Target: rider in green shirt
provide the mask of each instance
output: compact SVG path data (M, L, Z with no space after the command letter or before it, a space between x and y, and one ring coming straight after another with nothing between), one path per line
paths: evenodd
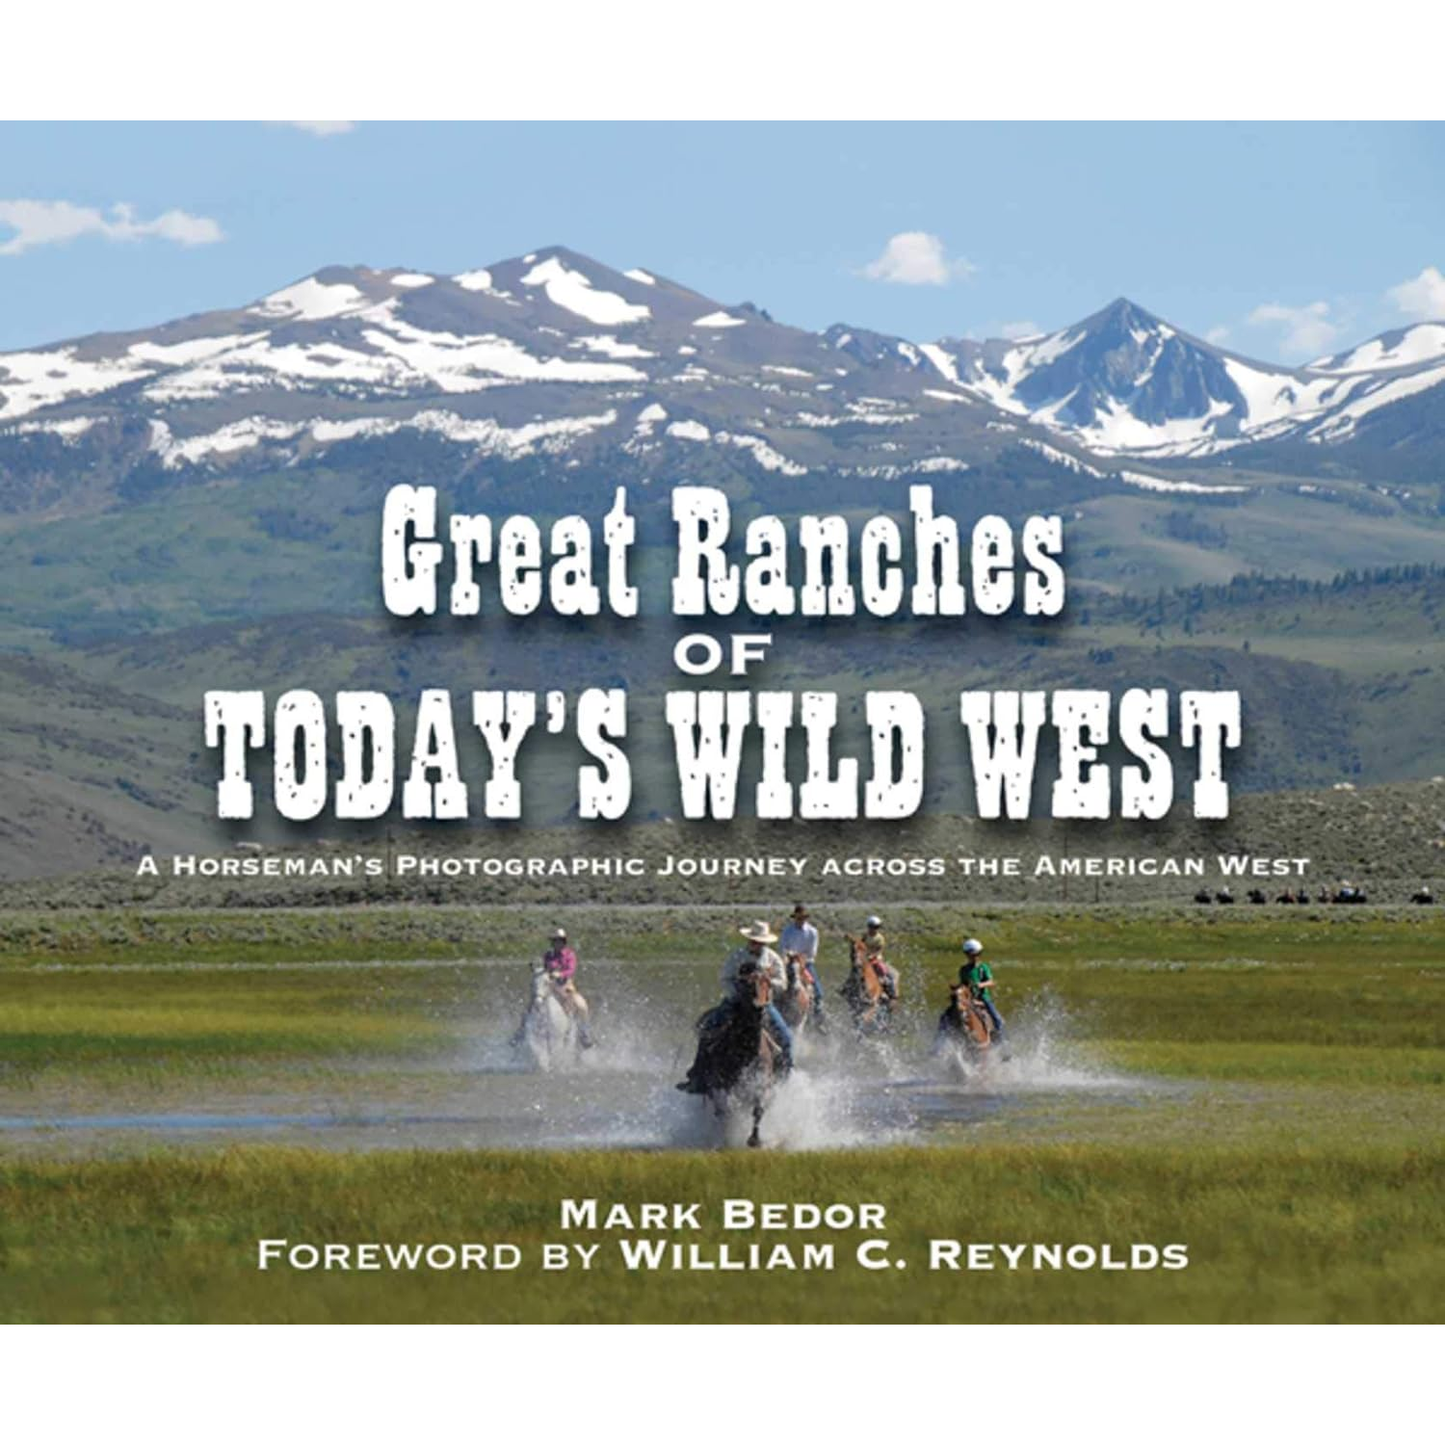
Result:
M966 961L959 971L959 983L968 989L971 998L977 1002L989 1016L997 1040L1002 1040L1004 1033L1004 1025L992 1000L993 976L989 965L982 960L983 945L975 938L967 938L963 945Z

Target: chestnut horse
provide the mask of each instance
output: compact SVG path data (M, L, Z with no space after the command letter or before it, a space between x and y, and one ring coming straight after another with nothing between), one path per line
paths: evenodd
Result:
M886 1031L892 1024L893 999L886 992L881 974L874 964L861 940L848 934L847 939L851 954L851 967L848 977L839 991L848 1006L855 1030L860 1035L874 1035Z
M938 1047L949 1041L958 1045L967 1057L977 1059L986 1054L993 1044L993 1037L989 1018L978 1000L974 999L965 985L955 983L950 986L950 1005L939 1018Z
M802 956L796 953L788 953L785 960L788 986L785 992L776 995L773 1001L796 1040L811 1016L814 1002L811 980L805 968Z

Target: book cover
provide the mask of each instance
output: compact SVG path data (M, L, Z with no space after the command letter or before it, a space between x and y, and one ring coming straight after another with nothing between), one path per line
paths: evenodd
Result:
M1445 136L1437 125L528 123L6 124L0 215L0 1318L13 1323L1429 1323L1440 1317L1445 834L1445 277L1440 273Z

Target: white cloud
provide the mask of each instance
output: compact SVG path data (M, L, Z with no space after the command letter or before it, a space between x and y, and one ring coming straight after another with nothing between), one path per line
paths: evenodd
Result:
M999 334L1002 338L1012 340L1019 340L1040 335L1043 330L1037 324L1031 321L1024 320L1006 323L1000 328Z
M1327 352L1340 333L1341 327L1329 318L1329 303L1317 301L1297 308L1271 303L1256 307L1247 319L1251 326L1272 327L1279 329L1278 347L1281 355L1313 358Z
M1445 277L1437 267L1428 266L1415 278L1389 289L1386 295L1399 311L1410 319L1420 321L1445 319Z
M154 237L185 246L213 244L225 238L218 222L179 210L168 211L147 222L138 219L133 207L121 203L111 207L109 213L64 201L0 200L0 227L15 232L0 245L0 255L15 255L39 246L62 244L86 235L97 235L112 241L136 241Z
M862 274L870 279L905 285L946 285L953 277L969 275L975 268L963 258L948 259L942 239L930 233L917 231L896 234L889 239L879 257L865 267Z
M295 128L315 136L325 138L348 133L355 129L357 122L348 120L290 120L276 123Z
M1220 345L1229 339L1231 329L1227 326L1221 325L1209 329L1205 334L1205 341L1215 345Z

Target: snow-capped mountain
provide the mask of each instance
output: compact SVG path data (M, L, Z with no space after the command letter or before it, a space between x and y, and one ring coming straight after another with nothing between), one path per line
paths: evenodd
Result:
M1200 459L1262 441L1349 442L1389 416L1395 442L1402 427L1440 434L1445 396L1445 324L1426 322L1295 370L1251 361L1188 335L1122 298L1074 327L1021 341L919 343L845 325L818 334L780 324L752 305L724 305L645 269L616 270L557 246L510 260L448 276L399 269L327 268L242 307L194 316L142 332L94 336L0 357L0 475L109 470L116 475L290 466L410 439L466 457L556 457L565 469L603 461L653 477L717 468L777 474L887 477L978 468L1021 446L1076 474L1162 489L1184 486L1088 458Z
M203 314L139 333L95 336L0 358L0 476L15 446L108 447L133 467L239 469L301 463L346 447L413 437L482 457L562 456L579 466L604 453L646 473L716 462L794 477L814 471L895 475L910 468L966 470L968 463L948 448L998 450L999 438L983 427L993 409L944 384L915 348L889 339L879 355L858 355L820 335L779 324L751 305L726 306L646 270L616 270L556 246L453 276L359 268L327 268L239 309Z
M1298 369L1255 362L1193 337L1122 298L1085 321L1055 333L1014 342L945 342L922 349L954 384L1006 411L1051 429L1100 454L1161 458L1205 456L1256 442L1292 438L1316 442L1345 440L1381 408L1445 382L1445 324L1427 323L1386 334L1348 352Z

